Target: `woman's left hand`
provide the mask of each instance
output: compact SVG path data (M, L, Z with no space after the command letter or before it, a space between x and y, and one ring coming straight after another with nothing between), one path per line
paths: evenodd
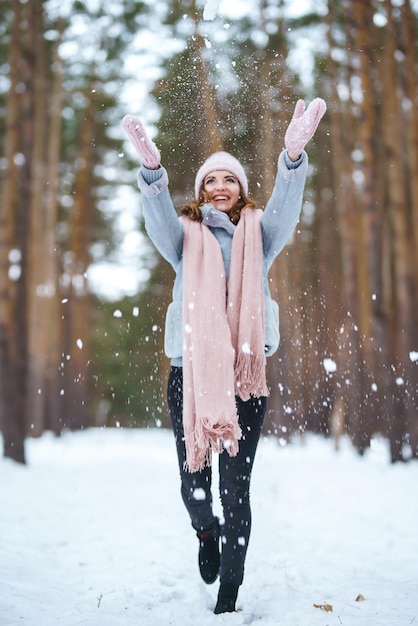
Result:
M324 100L320 98L315 98L309 105L305 112L305 104L304 100L299 100L296 104L294 113L285 135L285 146L288 152L289 158L293 161L298 160L305 146L313 136L321 119L327 108Z

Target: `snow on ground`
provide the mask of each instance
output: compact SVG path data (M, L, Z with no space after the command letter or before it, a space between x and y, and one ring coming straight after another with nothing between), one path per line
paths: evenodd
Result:
M312 435L282 448L275 439L262 439L254 467L252 496L253 526L244 582L239 595L236 613L216 616L213 612L218 585L204 586L197 571L197 542L180 499L174 444L169 430L91 430L81 433L67 433L57 440L48 434L27 443L29 466L21 467L8 460L0 460L0 625L5 626L24 625L159 626L201 626L255 624L266 626L386 626L418 624L418 463L389 465L386 444L378 439L364 458L358 457L346 441L338 454L329 442ZM333 606L332 613L313 606L327 603ZM355 601L360 593L366 600Z

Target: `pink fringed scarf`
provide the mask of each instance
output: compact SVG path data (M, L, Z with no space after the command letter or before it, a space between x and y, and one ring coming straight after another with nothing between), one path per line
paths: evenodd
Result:
M265 373L264 329L263 253L260 221L262 210L245 209L242 213L233 237L229 280L227 287L224 264L219 243L206 225L186 218L180 218L184 227L183 267L183 420L186 449L187 468L191 473L211 464L211 451L221 452L224 447L231 456L236 456L241 435L235 401L236 393L245 401L251 397L268 396Z

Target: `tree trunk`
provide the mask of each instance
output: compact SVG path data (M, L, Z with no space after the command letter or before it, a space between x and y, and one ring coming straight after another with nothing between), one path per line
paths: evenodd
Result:
M410 0L404 0L401 8L402 14L402 38L401 47L404 51L404 60L405 64L404 73L406 96L410 106L407 113L406 142L406 164L411 218L413 237L412 269L415 269L414 282L414 302L413 306L414 316L411 342L411 346L418 346L418 320L416 312L418 308L418 106L417 85L418 81L417 62L417 20L412 10ZM418 365L409 364L410 385L406 414L407 425L413 457L418 459L418 421L416 417L418 410Z
M202 117L202 126L201 131L205 137L203 143L208 153L202 156L205 158L214 152L223 150L223 143L217 111L217 102L207 66L204 59L204 54L205 46L203 37L199 33L198 27L200 19L195 0L193 0L191 12L195 17L195 32L192 41L192 45L194 53L194 61L197 66L197 73L199 101Z
M417 281L418 275L418 103L417 86L418 82L417 59L417 19L412 10L410 0L404 0L401 7L402 23L402 37L401 48L404 52L404 75L406 96L409 103L409 108L406 114L407 121L406 144L406 166L408 173L408 181L410 192L410 199L412 210L412 222L414 245L415 289L418 289ZM415 329L418 333L418 324L415 324Z
M258 85L261 115L259 122L259 142L257 148L257 157L262 165L262 187L258 195L261 206L265 207L272 192L277 172L277 160L284 144L284 125L290 121L295 100L294 90L285 60L288 52L283 34L284 22L280 19L278 25L278 34L271 39L262 62ZM279 303L280 344L277 352L267 359L267 377L270 393L266 418L264 428L265 432L275 434L287 440L291 434L294 426L291 421L294 416L287 407L290 395L295 389L291 363L295 363L297 346L292 344L294 325L290 311L291 304L290 267L290 252L285 248L274 262L269 272L269 284L272 297ZM260 21L262 29L266 30L266 3L262 3L260 11Z
M40 436L44 430L45 424L44 406L48 327L45 306L48 296L48 286L45 281L45 257L48 253L45 236L45 213L44 208L46 168L47 104L46 95L48 91L47 64L45 52L43 2L37 0L26 4L29 28L28 32L31 42L31 54L32 62L28 67L27 83L30 83L33 90L32 122L33 128L33 144L30 167L30 188L27 281L28 346L26 412L31 435Z
M58 217L58 205L60 174L59 170L61 143L62 111L64 94L63 89L63 78L64 70L62 60L59 55L59 48L62 38L63 21L59 22L58 29L59 37L54 48L49 133L49 139L47 149L47 189L45 195L45 242L44 265L44 283L47 287L45 295L45 317L46 347L44 410L45 427L58 434L62 431L60 422L61 404L59 400L60 377L60 364L62 360L62 349L61 338L62 332L60 294L58 280L58 266L56 232Z
M8 58L10 86L6 100L4 152L6 165L1 181L2 201L0 205L0 421L4 445L4 455L20 463L25 463L24 441L25 437L25 418L21 398L23 394L20 387L22 383L20 376L23 372L21 346L19 339L19 331L23 330L24 314L19 308L21 300L22 281L17 279L12 283L9 276L10 261L9 256L13 248L21 252L15 226L15 216L18 211L19 193L19 178L18 163L15 159L16 155L21 153L20 146L19 123L21 115L21 97L16 86L21 82L20 69L22 53L20 26L22 19L20 2L16 0L12 4L13 16Z
M359 327L361 315L359 280L358 246L362 245L362 234L359 230L360 221L358 204L353 189L351 152L356 134L352 125L349 104L340 103L337 90L338 81L336 67L332 57L332 52L335 46L332 31L333 3L329 2L329 14L328 39L331 56L329 69L332 73L330 82L331 94L331 102L338 103L336 109L330 108L329 114L330 124L330 136L336 212L341 241L341 265L342 269L341 284L343 312L339 323L338 336L337 373L333 378L335 399L343 398L347 420L347 428L353 442L359 452L363 453L369 444L371 434L363 414L364 382L364 366ZM346 62L345 85L351 85L350 57Z
M392 239L396 328L393 365L397 368L397 376L409 380L409 351L413 340L415 323L413 290L414 280L412 242L408 219L408 203L406 194L405 159L405 145L403 139L403 122L399 112L403 109L398 98L399 89L398 85L399 75L396 63L397 38L393 14L393 7L390 0L386 0L385 5L388 23L384 51L383 50L385 71L381 72L383 136L386 172L388 211L392 229ZM402 436L405 430L404 425L406 415L407 397L406 389L399 389L392 372L392 387L397 406L393 408L391 435L392 460L402 460Z
M76 159L77 167L73 193L74 201L71 220L70 248L66 255L65 278L67 301L65 305L63 346L64 364L64 385L60 393L64 395L63 402L63 426L75 429L79 429L88 426L88 368L90 356L90 340L91 328L90 309L90 295L86 278L86 272L90 260L88 248L92 230L91 209L93 202L91 195L94 160L93 156L94 146L94 121L95 117L94 94L85 93L87 103L80 126L79 151Z

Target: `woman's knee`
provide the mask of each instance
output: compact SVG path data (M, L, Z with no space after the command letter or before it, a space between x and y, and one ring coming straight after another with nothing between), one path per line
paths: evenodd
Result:
M237 507L246 506L249 504L250 492L250 468L242 467L240 471L236 472L233 476L229 476L226 478L221 478L219 488L221 501L223 506Z

